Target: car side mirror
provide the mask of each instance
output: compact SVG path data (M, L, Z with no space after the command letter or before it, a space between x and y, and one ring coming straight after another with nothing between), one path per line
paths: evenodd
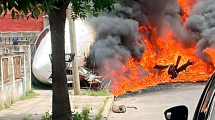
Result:
M166 120L187 120L188 118L188 108L185 106L175 106L177 107L173 107L171 108L166 110L164 113Z

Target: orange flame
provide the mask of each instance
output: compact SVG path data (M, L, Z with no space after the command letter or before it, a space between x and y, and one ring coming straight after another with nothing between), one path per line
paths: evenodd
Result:
M123 65L115 65L122 70L120 71L113 70L109 67L110 61L106 60L105 63L105 69L108 74L106 77L112 79L112 83L111 90L113 95L114 94L116 98L120 95L124 94L128 91L134 92L140 89L145 89L150 86L155 86L162 83L177 82L187 82L206 81L211 75L214 70L215 60L215 49L207 49L203 51L208 54L212 61L214 65L206 63L199 59L195 54L195 45L190 48L185 48L180 44L175 41L177 40L173 38L171 31L166 34L164 38L162 38L157 34L156 29L149 26L140 26L140 32L146 34L151 34L151 38L146 38L142 37L142 41L146 44L146 49L140 61L136 61L132 58L128 60L126 65L122 66ZM185 70L179 73L175 79L171 79L169 74L167 73L168 68L163 70L153 68L157 65L165 66L173 64L174 66L176 63L177 56L181 56L181 59L179 65L180 66L184 64L189 60L195 63L190 66ZM196 1L197 0L177 0L181 7L181 15L184 23L186 21L187 15L191 13L191 9ZM146 77L141 73L144 68L148 73Z
M211 58L211 60L214 66L215 64L215 49L208 48L203 51L208 54Z
M182 18L183 22L185 22L187 18L187 15L191 13L191 9L196 1L197 0L178 0L179 5L180 3L181 9L181 13L180 11Z
M112 86L111 90L113 94L117 97L120 95L125 94L127 90L133 92L141 89L145 89L150 86L155 86L162 83L177 82L189 82L204 81L208 79L214 70L214 66L206 63L196 57L194 53L196 47L190 48L184 48L178 43L172 37L171 33L166 35L166 39L158 37L156 41L156 46L160 50L155 49L153 45L146 39L142 37L143 42L146 44L147 48L142 57L140 61L136 61L132 58L128 60L126 66L115 65L119 68L121 68L121 71L116 71L109 68L109 62L107 59L105 68L109 74L106 77L112 78ZM190 66L184 71L180 72L178 76L174 79L171 79L167 72L167 69L163 70L164 71L155 72L156 70L152 68L156 65L166 65L175 64L176 60L178 56L182 56L179 66L183 65L189 59L195 63L191 66ZM215 54L215 50L210 49L206 49L205 52L213 57ZM141 71L141 67L145 69L149 73L146 77L142 75ZM215 64L215 57L212 59ZM142 30L148 28L141 27ZM129 76L122 75L122 73Z

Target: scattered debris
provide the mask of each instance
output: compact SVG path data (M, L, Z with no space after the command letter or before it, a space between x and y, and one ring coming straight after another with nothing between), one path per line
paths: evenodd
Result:
M115 105L112 106L112 111L115 113L125 113L126 111L126 106L124 105L119 106ZM132 108L137 109L137 107L133 106L127 106L127 108Z
M171 79L173 79L177 77L179 73L187 69L187 67L192 65L195 63L189 60L187 60L187 62L181 66L179 67L178 68L181 58L181 56L178 56L177 60L175 65L157 65L153 68L158 70L161 71L162 71L168 68L167 72L168 72L169 75L171 75ZM161 73L160 71L159 73Z
M171 76L171 79L173 79L177 77L179 73L187 69L187 67L193 65L194 63L195 62L191 62L189 59L187 62L178 68L178 66L174 65L170 65L169 69L168 70L168 74L172 75Z
M98 76L95 74L93 74L91 70L83 66L82 66L78 68L79 74L80 75L84 76L84 79L90 83L95 83L93 82L100 83L101 83L100 78L101 80L102 76Z
M114 101L118 100L117 99L116 95L115 97L114 95Z
M119 106L115 105L112 106L112 111L115 113L125 113L126 111L126 107L123 105Z
M127 108L133 108L137 109L137 107L133 106L127 106Z

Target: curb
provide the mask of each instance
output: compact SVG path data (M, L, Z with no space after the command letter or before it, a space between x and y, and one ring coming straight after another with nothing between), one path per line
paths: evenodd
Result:
M110 114L111 110L111 106L113 105L114 101L114 95L111 95L111 96L108 100L104 108L104 112L103 112L101 120L108 120L108 118Z

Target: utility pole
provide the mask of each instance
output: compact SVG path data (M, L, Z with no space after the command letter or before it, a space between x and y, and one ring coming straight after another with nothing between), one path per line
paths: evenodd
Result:
M73 79L73 83L74 95L80 95L80 82L78 70L78 66L77 53L76 35L75 30L75 25L73 20L71 16L72 14L72 7L71 2L68 6L68 10L69 24L70 36L70 40L71 52L75 53L74 60L72 62L72 69Z

